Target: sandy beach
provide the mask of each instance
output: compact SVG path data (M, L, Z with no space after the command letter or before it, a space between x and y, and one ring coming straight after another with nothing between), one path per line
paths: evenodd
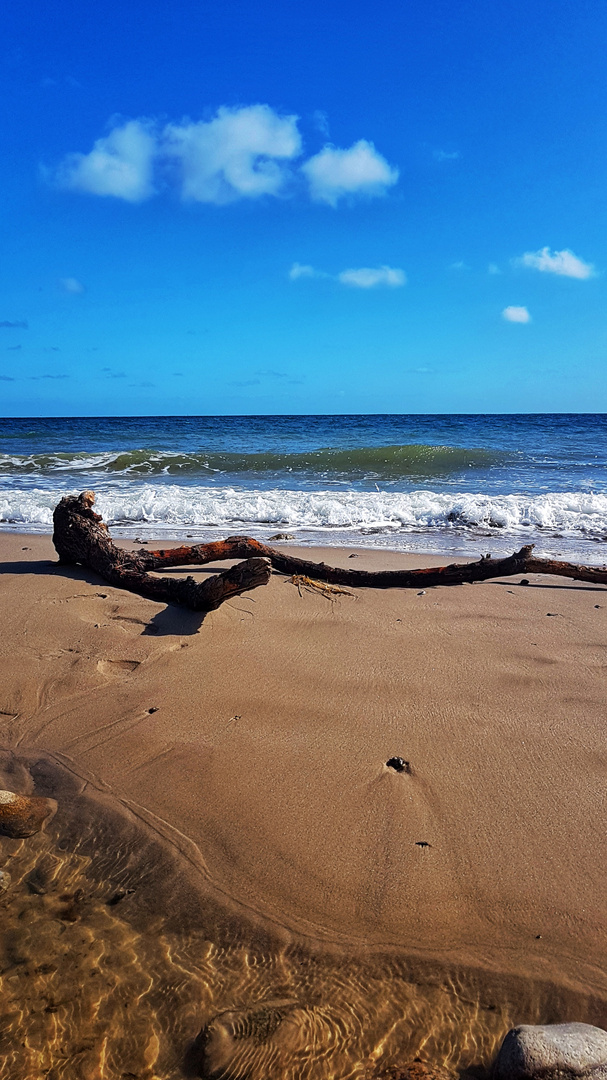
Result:
M539 576L522 588L515 579L425 591L361 590L329 600L274 574L269 585L226 604L206 617L158 604L108 586L88 570L58 568L50 538L13 534L0 537L2 787L56 794L60 809L46 839L1 842L2 863L20 883L63 831L69 858L85 858L88 877L110 881L114 835L116 865L130 851L129 873L141 876L146 843L181 861L162 873L137 916L137 898L104 910L117 917L131 905L139 934L163 915L166 934L184 933L189 943L191 991L179 1035L194 1034L219 1006L203 997L200 955L194 958L197 921L218 924L254 928L261 956L272 938L278 954L295 949L342 976L355 956L374 970L376 1004L392 992L403 971L428 972L429 984L441 984L440 973L472 972L493 994L488 1013L479 1016L478 1000L460 1024L482 1035L427 1043L425 1056L452 1065L479 1062L512 1020L571 1018L604 1024L607 1016L607 939L604 694L607 589ZM419 1052L425 1036L412 1022L401 1028L377 1007L367 1025L366 1063L393 1059L400 1043ZM393 553L315 548L311 558L368 569L440 564L441 560ZM158 1065L162 1054L145 1040L140 1076L180 1075ZM240 974L237 991L224 995L223 1008L255 1004L256 980L245 985ZM363 1058L335 1067L327 1059L312 1076L363 1076ZM121 819L148 839L121 847ZM400 774L385 764L396 755L410 764ZM93 820L103 836L95 868ZM51 889L43 899L52 915Z

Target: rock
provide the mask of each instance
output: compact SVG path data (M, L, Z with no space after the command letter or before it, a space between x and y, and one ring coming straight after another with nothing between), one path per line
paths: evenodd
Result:
M398 756L394 756L386 761L386 766L398 772L405 772L411 774L412 770L409 762Z
M2 895L6 892L10 885L11 881L11 875L6 871L0 869L0 895Z
M509 1031L502 1042L494 1067L494 1080L530 1080L541 1076L542 1080L578 1080L585 1077L594 1080L607 1080L607 1031L585 1023L565 1023L552 1025L522 1025Z
M287 533L283 533L279 532L269 537L269 541L294 540L295 536L291 534Z
M0 835L16 838L25 838L41 831L48 819L56 812L56 803L52 799L19 795L8 790L0 790Z

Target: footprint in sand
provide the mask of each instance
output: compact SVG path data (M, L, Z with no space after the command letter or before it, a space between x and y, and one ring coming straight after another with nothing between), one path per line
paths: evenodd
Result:
M140 665L140 661L132 660L104 660L97 661L97 667L100 672L105 675L109 675L118 676L127 674L135 671Z

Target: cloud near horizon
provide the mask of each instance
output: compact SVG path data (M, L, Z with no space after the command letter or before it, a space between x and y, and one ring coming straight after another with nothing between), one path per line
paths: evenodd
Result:
M308 265L294 263L288 274L289 279L293 281L304 278L311 279L330 279L350 287L368 289L382 286L391 288L404 286L407 282L407 276L403 270L385 265L374 268L369 267L349 268L333 275Z
M502 310L502 316L506 321L514 323L525 324L531 322L531 316L528 310L525 306L509 306Z
M569 249L551 252L550 248L547 246L536 252L526 252L520 258L515 260L515 265L536 269L540 271L582 280L586 280L597 275L594 265L586 262L577 256Z
M149 117L119 122L115 117L109 134L97 140L89 153L68 153L54 173L54 183L65 190L121 199L133 203L143 202L166 189L176 189L183 201L222 205L244 198L255 199L263 196L284 197L292 194L303 177L308 186L311 199L335 206L344 197L384 195L398 179L398 170L390 165L367 140L361 139L347 150L328 145L298 167L295 163L302 153L302 140L296 115L281 115L267 104L236 107L220 106L212 120L171 122L163 125Z

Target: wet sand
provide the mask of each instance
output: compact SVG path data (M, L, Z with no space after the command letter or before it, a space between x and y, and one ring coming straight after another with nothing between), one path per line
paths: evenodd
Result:
M15 1004L5 1027L12 1039L50 978L70 986L85 956L114 952L114 983L106 981L75 1022L70 1004L50 1043L46 1024L63 1013L46 1011L27 1045L55 1047L89 1031L89 1065L58 1076L179 1076L184 1044L223 1009L249 1009L261 1001L288 1001L287 1016L246 1065L258 1076L363 1077L369 1065L417 1056L453 1067L486 1061L506 1027L526 1019L607 1021L604 692L607 590L538 576L525 588L514 579L424 592L364 590L330 601L275 575L268 585L204 617L123 593L85 571L54 568L50 538L0 536L2 628L0 691L4 784L17 790L55 793L61 808L46 834L28 841L0 840L1 861L14 880L2 902L17 947L27 922L31 953L19 962L3 951L2 988ZM361 568L426 565L440 560L360 551L354 565ZM32 891L27 875L57 859L45 892ZM81 932L60 963L45 956L58 947L59 936ZM314 558L352 566L348 551L315 551ZM138 1006L117 1015L117 987ZM395 755L411 763L399 774L385 765ZM42 964L56 964L56 973L33 972ZM73 903L74 921L61 917Z

